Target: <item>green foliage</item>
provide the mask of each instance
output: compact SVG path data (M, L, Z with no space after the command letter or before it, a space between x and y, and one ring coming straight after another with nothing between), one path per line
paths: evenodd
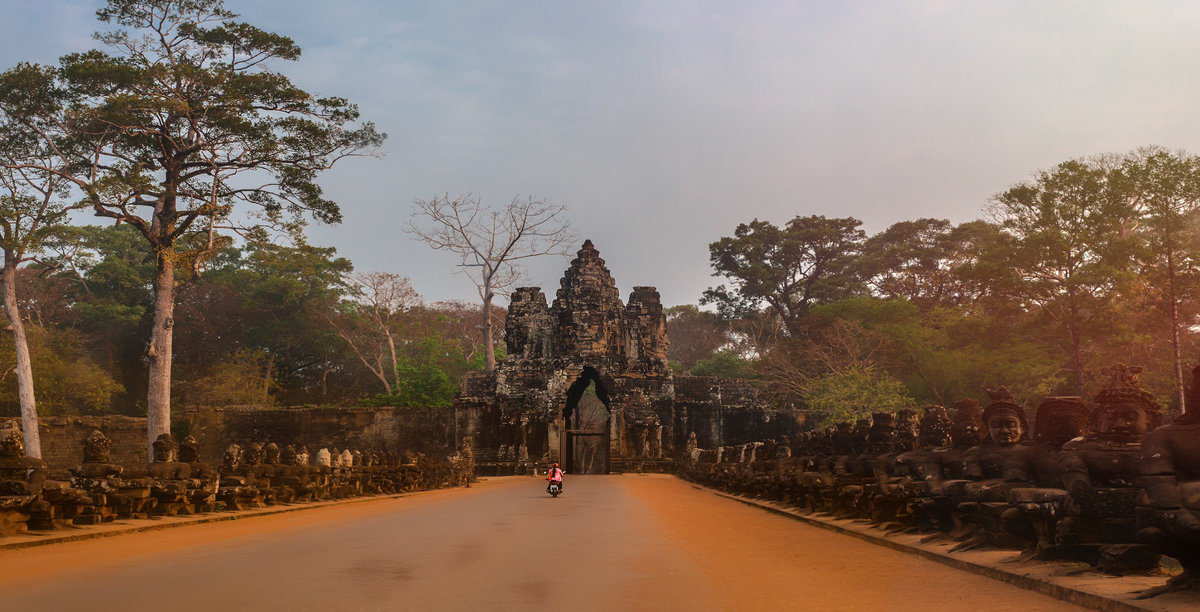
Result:
M715 353L711 358L700 361L691 369L690 374L697 376L712 376L720 378L751 378L754 373L752 363L745 358L730 350L723 350Z
M275 404L271 392L278 387L268 353L248 349L240 349L228 358L214 365L208 374L182 381L178 381L174 387L175 392L192 404L214 406L241 405L266 407Z
M709 245L710 259L716 275L724 276L732 282L732 289L723 285L706 290L700 303L715 305L726 319L739 318L766 305L777 314L793 337L802 335L800 322L811 305L843 298L860 291L864 284L854 264L866 238L859 220L851 218L827 218L823 216L796 216L783 229L757 219L748 224L740 224L733 234Z
M808 381L804 401L806 408L821 415L818 427L842 421L852 421L869 416L873 412L894 412L900 409L914 406L914 400L909 394L904 384L882 371L871 368L853 368L816 377Z
M429 336L416 343L398 360L396 386L392 395L380 395L371 400L373 404L410 407L446 407L451 405L458 388L447 373L436 363L438 358L446 356L446 345L439 336Z
M26 329L33 370L36 402L39 414L48 416L59 415L100 414L109 412L113 397L123 391L122 387L90 358L84 353L76 336L69 330L46 329L27 322ZM0 403L17 406L17 387L13 372L15 365L14 345L10 337L0 344L0 366L6 374L0 387Z

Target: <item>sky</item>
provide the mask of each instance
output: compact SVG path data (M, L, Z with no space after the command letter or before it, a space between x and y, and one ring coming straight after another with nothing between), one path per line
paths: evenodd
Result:
M1040 170L1073 158L1156 145L1200 153L1200 3L1159 1L863 2L558 1L226 0L226 6L255 26L292 37L304 51L299 61L274 65L311 93L348 97L388 136L380 158L346 159L319 180L345 214L340 226L310 226L309 240L351 259L358 270L405 275L426 300L478 300L473 283L458 275L455 256L431 250L402 231L415 199L472 194L495 206L529 196L565 206L578 236L593 240L626 299L633 286L656 285L666 305L696 303L704 289L722 282L711 275L707 245L755 218L782 225L797 215L855 216L871 234L903 220L934 216L958 223L985 217L988 198ZM0 0L0 70L24 61L51 63L65 53L93 48L100 0ZM548 256L530 263L527 283L553 293L568 259Z

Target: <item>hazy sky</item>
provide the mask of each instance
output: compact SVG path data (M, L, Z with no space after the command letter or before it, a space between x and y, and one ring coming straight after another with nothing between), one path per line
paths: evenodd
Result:
M348 97L389 136L382 159L351 159L323 177L322 184L344 210L344 224L310 229L312 243L334 246L361 270L400 272L428 299L475 299L473 284L451 274L457 261L402 234L414 198L470 192L494 204L529 195L566 205L581 238L593 239L626 298L633 285L656 285L668 305L693 302L713 284L706 245L755 217L781 224L797 215L855 216L871 234L905 218L936 217L961 222L981 217L989 197L1040 169L1071 158L1152 144L1200 152L1200 2L845 2L563 1L227 0L227 5L256 26L293 37L305 52L298 63L276 65L309 92ZM0 0L0 69L22 61L52 62L66 52L91 48L98 0ZM531 265L531 283L554 291L567 260L552 258Z

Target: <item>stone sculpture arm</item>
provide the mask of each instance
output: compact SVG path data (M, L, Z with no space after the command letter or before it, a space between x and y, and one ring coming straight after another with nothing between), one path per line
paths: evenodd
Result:
M962 458L963 464L963 474L966 479L973 480L981 480L984 476L983 468L981 463L982 453L981 447L977 446L969 449L965 452Z
M1139 468L1141 484L1146 493L1153 508L1163 510L1177 510L1183 505L1177 482L1173 451L1169 437L1165 433L1156 430L1147 434L1142 441L1139 459Z
M1087 464L1080 452L1069 447L1059 453L1058 462L1061 473L1063 488L1068 491L1075 493L1091 491L1092 485Z

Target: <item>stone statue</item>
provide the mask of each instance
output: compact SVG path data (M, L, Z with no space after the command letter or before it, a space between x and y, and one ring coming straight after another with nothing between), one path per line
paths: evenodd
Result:
M1004 479L1006 464L1014 460L1019 451L1018 444L1024 440L1029 429L1024 409L1017 405L1006 387L986 390L992 402L984 411L982 418L989 436L980 444L966 451L963 456L964 476L971 481L964 486L967 501L958 506L957 516L970 536L955 549L964 550L987 544L1019 546L1019 542L997 541L1010 538L1001 523L1001 514L1010 507L1007 499L1008 491L1017 485Z
M1005 461L1003 477L1006 483L1013 485L1008 494L1008 500L1012 507L1003 510L1004 531L1022 541L1014 544L1041 558L1047 558L1054 541L1055 526L1061 514L1066 492L1062 487L1061 449L1064 444L1089 432L1090 414L1082 398L1074 396L1047 397L1037 409L1032 440L1020 443Z
M1143 570L1157 565L1157 555L1148 546L1136 546L1136 501L1140 494L1138 456L1144 434L1159 425L1161 411L1155 398L1143 389L1139 380L1141 369L1118 365L1101 370L1108 380L1094 399L1095 407L1092 417L1093 433L1066 443L1059 457L1063 487L1068 492L1062 511L1064 517L1057 523L1055 536L1056 556L1095 564L1105 571Z
M916 449L899 454L895 460L897 472L904 475L906 481L901 485L908 496L907 503L906 524L927 531L941 526L931 506L926 512L925 506L931 497L931 482L936 478L931 472L931 466L935 464L938 452L950 442L951 421L945 408L939 405L927 406L918 424L918 441Z
M696 433L694 432L689 432L685 447L685 460L689 460L695 462L699 460L700 453Z
M1193 382L1187 405L1187 411L1172 423L1147 433L1142 442L1139 457L1140 480L1146 495L1144 508L1140 509L1143 526L1138 535L1140 541L1154 546L1163 553L1177 559L1183 568L1183 572L1169 581L1165 586L1144 592L1140 597L1148 597L1175 590L1200 589L1200 365L1193 372Z
M72 471L76 477L91 478L103 478L120 476L123 471L123 467L111 463L110 457L112 442L99 430L93 430L84 441L83 450L83 464Z
M188 479L191 475L191 468L189 464L176 461L178 446L171 433L162 433L152 445L154 454L153 461L146 470L151 480L151 495L157 500L153 510L155 514L173 516L184 510L188 501Z
M148 473L151 478L162 479L185 479L189 477L191 472L190 467L187 463L177 461L178 445L170 433L164 433L159 436L152 445L154 454L153 461L148 468Z
M216 495L220 477L219 472L209 464L200 460L197 441L193 435L187 435L179 445L178 457L180 461L189 465L191 474L188 486L188 505L186 509L189 513L203 512L211 512L215 510Z

